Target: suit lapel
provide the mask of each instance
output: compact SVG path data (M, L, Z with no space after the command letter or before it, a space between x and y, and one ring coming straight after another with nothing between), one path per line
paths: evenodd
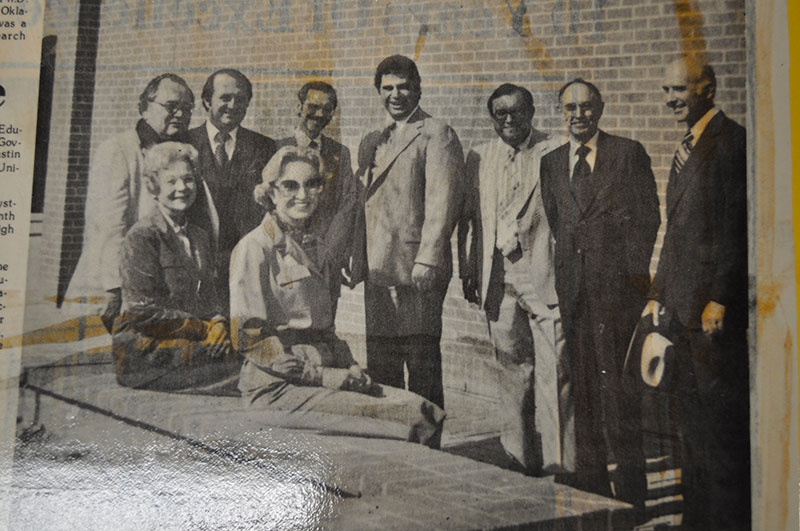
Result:
M571 178L569 164L569 156L570 144L567 143L556 150L553 155L555 168L556 171L554 175L559 176L565 176L561 178L554 179L554 184L562 191L557 196L575 205L576 210L578 208L578 204L573 192L571 184Z
M544 143L548 142L547 135L538 131L533 129L525 150L519 154L522 158L521 170L521 188L518 195L525 200L515 203L520 208L514 213L517 218L524 212L532 197L535 192L540 185L540 173L539 168L543 154L542 152Z
M192 271L198 270L194 261L186 252L183 244L173 230L169 225L160 209L156 207L152 215L154 216L154 225L159 231L163 240L172 254L177 257L184 267Z
M205 124L195 129L197 136L195 145L199 148L200 168L204 179L212 190L212 194L215 191L218 184L216 160L207 134Z
M667 190L667 218L672 213L690 184L699 177L699 165L709 157L716 144L716 139L725 115L720 111L709 122L688 157L679 174L671 173Z
M253 149L249 142L250 138L245 131L245 129L240 126L238 131L233 153L229 161L225 172L228 179L235 179L247 169L245 166L246 161L244 160Z
M372 177L367 193L367 198L369 198L385 179L394 162L401 153L405 151L412 142L419 136L424 125L425 115L421 109L417 110L400 131L394 133L390 143L387 147L387 152L382 155L380 163L382 165L372 167ZM375 154L379 146L378 140L376 140L372 158L375 165ZM377 134L377 139L380 139L381 134Z

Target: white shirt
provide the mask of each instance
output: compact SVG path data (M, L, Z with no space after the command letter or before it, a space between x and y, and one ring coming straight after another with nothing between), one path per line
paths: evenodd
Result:
M419 103L410 114L409 112L407 117L401 120L396 120L389 114L386 122L386 126L390 126L393 122L395 125L395 132L401 132L408 122L409 119L420 109Z
M693 148L695 147L699 138L702 134L704 130L713 117L719 112L719 109L715 107L711 107L689 130L693 137L691 144Z
M216 152L218 144L216 137L220 130L209 121L211 120L206 120L206 128L210 144L213 152ZM225 143L225 150L229 160L231 159L235 148L237 134L239 126L230 131L228 140Z
M587 142L584 145L590 149L589 153L586 156L586 161L593 172L595 163L597 151L597 142L599 134L599 129L592 138ZM569 153L569 174L571 179L573 174L574 168L579 158L577 154L577 150L582 144L570 137L569 144L570 144Z

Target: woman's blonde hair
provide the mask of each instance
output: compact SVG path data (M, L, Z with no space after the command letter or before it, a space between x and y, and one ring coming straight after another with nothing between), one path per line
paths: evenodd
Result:
M165 142L156 144L147 150L144 156L143 171L144 180L148 191L155 196L159 193L160 189L159 173L176 162L181 161L187 162L195 175L199 159L199 155L196 149L192 146L188 144L176 142Z
M317 174L321 174L321 160L318 154L313 150L306 148L302 148L295 146L285 146L278 150L272 157L262 172L262 182L255 187L253 196L256 202L271 211L274 209L274 205L269 195L270 190L276 181L282 176L286 166L291 162L304 162L308 164L315 170Z

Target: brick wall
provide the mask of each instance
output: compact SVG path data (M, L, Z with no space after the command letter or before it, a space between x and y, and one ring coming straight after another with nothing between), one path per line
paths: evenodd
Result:
M332 82L339 92L340 109L327 131L355 150L365 127L384 118L372 84L373 69L382 57L398 52L418 59L423 85L422 107L455 127L465 149L494 137L485 106L486 98L498 84L508 81L525 85L533 92L537 108L534 126L554 133L561 131L555 92L562 83L578 75L596 83L606 103L602 129L641 141L651 156L662 202L671 158L682 133L664 107L660 82L663 65L683 50L705 50L718 75L717 103L729 116L744 125L746 108L745 0L600 0L486 1L290 0L227 3L217 0L107 0L102 4L93 113L90 125L92 154L101 140L136 123L138 95L150 78L167 70L183 76L194 90L197 102L192 127L205 119L198 95L207 75L220 67L235 67L243 71L254 83L254 96L244 125L273 137L289 135L295 120L296 90L305 80L321 78ZM59 268L70 269L77 260L77 240L73 229L81 224L82 191L66 193L68 171L80 170L84 160L68 162L72 83L74 78L77 13L58 0L48 2L45 34L58 34L58 57L46 198L45 240L40 281L34 284L53 296ZM483 318L460 298L460 288L454 280L445 308L445 361L450 386L491 394L492 387L469 377L490 357ZM360 292L343 294L340 319L341 331L358 334L364 328Z

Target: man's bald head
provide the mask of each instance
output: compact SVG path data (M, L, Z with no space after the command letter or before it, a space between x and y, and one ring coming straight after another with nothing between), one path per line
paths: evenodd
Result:
M689 128L713 106L716 89L716 80L713 68L700 56L682 56L667 65L662 86L666 99L665 103L672 110L677 122L686 123Z

